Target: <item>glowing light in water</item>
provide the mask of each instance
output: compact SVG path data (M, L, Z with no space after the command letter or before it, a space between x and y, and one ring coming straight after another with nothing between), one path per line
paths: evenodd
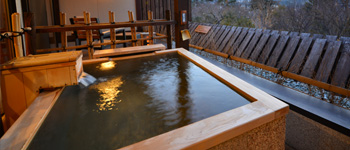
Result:
M96 104L96 105L98 108L97 112L98 111L104 111L117 110L116 104L120 103L123 100L118 99L118 94L123 91L119 89L123 82L121 77L116 77L116 78L108 80L109 81L99 83L90 87L90 88L95 89L97 89L100 95L100 98Z
M115 68L116 63L113 61L107 61L109 62L102 63L100 67L99 66L100 70L109 70Z

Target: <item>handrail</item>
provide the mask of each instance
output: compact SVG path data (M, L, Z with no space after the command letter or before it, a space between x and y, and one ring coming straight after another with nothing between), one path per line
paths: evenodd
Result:
M65 13L60 13L60 21L61 21L60 25L46 26L36 26L34 29L34 33L42 33L61 32L61 36L62 44L61 48L38 49L36 52L40 53L56 51L60 50L65 51L70 49L87 48L88 50L90 60L93 58L94 46L98 46L111 45L111 48L115 48L115 44L131 42L134 47L137 41L142 41L149 40L151 45L154 39L161 39L166 38L168 41L168 49L172 48L171 43L171 37L171 32L170 32L171 25L176 24L176 21L170 19L170 12L168 9L166 19L153 19L153 13L151 12L147 13L149 14L148 20L144 20L134 21L133 18L133 13L129 11L129 22L114 22L114 13L110 11L109 13L110 23L97 23L91 24L90 19L90 12L84 12L84 20L85 24L81 24L67 25L65 23L66 17ZM119 28L122 27L131 27L132 31L132 40L116 40L115 38L111 38L111 42L99 43L93 43L92 36L92 30L105 29L110 29L112 32L115 28ZM75 31L77 30L86 30L86 38L87 44L85 45L72 46L68 47L67 44L67 36L66 31ZM135 27L139 27L142 26L148 26L149 30L149 37L137 39L136 36L136 32ZM153 27L158 25L166 25L167 31L167 35L159 34L153 35ZM114 31L110 36L115 36Z
M150 26L163 25L172 25L176 23L176 21L172 20L155 20L151 21L147 20L141 20L143 21L127 22L117 22L113 24L109 23L102 23L86 25L66 25L62 26L58 25L50 26L36 26L36 33L58 32L70 31L81 30L87 30L104 29L111 28L130 27Z

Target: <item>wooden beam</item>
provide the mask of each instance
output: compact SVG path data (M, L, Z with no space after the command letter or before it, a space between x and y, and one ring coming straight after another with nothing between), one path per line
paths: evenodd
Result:
M140 46L130 47L122 48L108 49L96 51L94 54L94 58L109 57L117 56L121 55L134 54L140 53L151 52L160 50L164 50L167 48L162 44L153 44L155 45Z
M94 50L93 45L93 41L92 30L86 30L86 39L88 47L89 60L90 59L94 58L93 57ZM84 23L87 25L91 25L91 21L90 14L89 12L85 12L84 10Z
M115 28L110 28L110 39L113 44L112 43L111 48L116 48L116 43L115 45L116 39L116 37ZM115 22L115 17L114 12L110 11L109 12L109 22L112 24L116 23Z
M67 51L66 46L67 48L67 35L66 31L62 31L64 32L61 32L61 46L63 49L63 51ZM66 13L64 13L60 12L60 24L61 26L65 26L66 24Z
M131 35L132 39L132 46L136 46L136 42L137 36L136 35L136 31L135 27L131 27L131 31L132 37ZM128 11L129 19L130 23L134 23L134 17L133 13L134 12Z
M120 22L113 24L107 23L103 23L87 25L67 25L64 27L58 26L60 25L48 26L37 26L36 28L36 32L38 33L57 32L67 31L84 30L104 29L111 28L130 27L147 26L166 25L176 24L174 20L167 21L169 20L159 19L154 19L153 22L145 21L135 21L134 23L126 22Z
M152 38L149 40L149 44L151 45L155 42L153 42L153 26L149 26L148 28L149 34L149 38ZM148 11L148 20L151 21L153 20L153 12L152 11Z
M171 25L169 24L170 25L166 25L167 39L167 48L170 49L172 48L172 44L171 29ZM171 19L171 14L170 10L166 10L166 19L170 21Z

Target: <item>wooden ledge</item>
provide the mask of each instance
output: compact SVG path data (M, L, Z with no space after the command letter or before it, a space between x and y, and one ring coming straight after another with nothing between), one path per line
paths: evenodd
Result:
M48 54L32 55L24 57L21 57L10 61L1 66L1 70L5 70L17 68L31 67L36 66L53 64L62 63L73 62L77 61L78 58L82 56L82 52L80 51L71 51L69 52L52 53Z
M94 58L106 57L115 56L131 54L135 54L140 53L149 52L161 50L165 50L167 48L162 44L155 44L153 45L139 46L131 47L121 48L111 49L101 50L95 51L94 56Z
M60 88L53 91L47 91L40 94L28 109L27 108L20 117L2 137L0 141L0 149L6 150L12 149L17 150L21 149L25 149L29 145L35 134L40 127L43 122L59 96L64 88Z
M164 51L164 53L168 53L176 51L181 55L185 57L222 82L234 89L245 97L252 101L252 103L243 106L208 118L183 127L145 140L122 148L122 150L141 149L154 149L155 146L159 149L207 149L240 135L250 130L279 118L286 115L289 110L289 106L285 103L279 100L259 89L231 74L192 53L182 48Z

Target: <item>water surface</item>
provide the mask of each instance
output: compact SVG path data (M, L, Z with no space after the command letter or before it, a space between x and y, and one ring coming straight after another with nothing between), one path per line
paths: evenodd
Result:
M31 143L28 149L114 149L123 147L195 122L249 103L250 102L222 83L183 57L175 53L142 58L112 62L84 65L84 71L96 77L98 81L89 87L75 86L66 87Z

